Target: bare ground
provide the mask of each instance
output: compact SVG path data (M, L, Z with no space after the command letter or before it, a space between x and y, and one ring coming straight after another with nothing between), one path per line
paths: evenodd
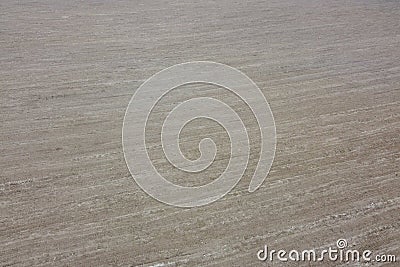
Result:
M4 266L176 266L259 266L256 254L265 244L277 249L307 249L333 246L338 238L345 238L352 248L400 256L400 183L399 179L400 147L400 3L396 1L245 1L108 1L21 1L1 0L0 5L0 101L1 118L0 139L0 263ZM168 66L192 60L208 60L228 64L244 72L258 84L268 100L274 114L277 130L277 152L270 174L260 189L250 194L247 189L251 174L246 175L235 189L222 199L205 207L189 209L171 207L153 200L135 184L125 164L122 148L121 131L125 109L136 88L148 77ZM215 135L225 138L220 130L215 127ZM223 164L222 160L217 162L215 172ZM187 131L188 139L197 131ZM183 143L189 148L196 142ZM170 178L183 183L186 179ZM336 265L325 261L324 265Z

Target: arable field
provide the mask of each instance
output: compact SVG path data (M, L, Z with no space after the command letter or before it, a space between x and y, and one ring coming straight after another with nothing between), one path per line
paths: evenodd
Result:
M400 2L395 0L337 1L312 0L234 1L146 1L142 0L30 1L0 0L0 266L266 266L257 257L257 252L266 245L272 249L299 250L335 247L337 239L346 239L349 248L396 256L400 260ZM210 96L226 100L249 122L252 155L245 175L234 189L223 198L209 205L195 208L178 208L158 202L143 191L134 181L125 163L121 137L124 114L132 95L147 78L167 67L180 63L200 60L219 62L234 67L248 75L260 88L268 101L275 118L277 147L271 171L261 187L251 194L247 189L261 148L257 147L257 131L252 130L254 119L226 90L214 87L186 87L165 99L151 117L154 124L177 103L189 95ZM161 155L157 126L149 129L149 150L155 165L173 182L182 185L201 185L215 179L228 163L225 156L227 137L223 129L208 121L199 120L182 132L181 146L189 158L198 158L198 142L210 134L221 151L208 174L195 176L173 171ZM352 266L356 264L326 260L321 263L273 260L271 266ZM373 267L384 263L372 262Z

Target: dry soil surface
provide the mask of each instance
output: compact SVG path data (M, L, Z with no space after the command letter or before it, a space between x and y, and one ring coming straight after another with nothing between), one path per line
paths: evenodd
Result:
M24 1L2 0L0 4L0 101L1 119L0 142L0 265L8 266L261 266L256 254L265 245L275 249L320 249L335 245L337 239L345 238L350 248L400 256L400 116L400 2L395 0L342 1L288 0L260 1L102 1ZM151 75L171 65L194 60L206 60L224 63L243 71L259 86L268 100L275 118L277 137L276 157L269 175L261 187L253 193L246 191L255 165L252 160L245 176L229 194L213 204L198 208L187 209L168 206L153 199L138 187L127 169L122 148L121 131L125 110L135 90ZM206 121L198 121L182 133L182 146L189 157L196 158L198 139L206 132L226 143L223 129ZM178 100L192 93L209 94L237 103L228 93L217 88L195 89L189 87L161 103L160 112L154 115L154 121ZM174 182L185 184L206 184L223 169L227 159L221 155L211 174L194 178L180 174L169 175ZM173 173L154 150L151 156L166 175ZM283 264L275 260L274 266L310 266L309 262ZM152 140L155 150L159 144L155 132ZM342 264L325 261L322 265ZM258 154L257 141L252 151Z

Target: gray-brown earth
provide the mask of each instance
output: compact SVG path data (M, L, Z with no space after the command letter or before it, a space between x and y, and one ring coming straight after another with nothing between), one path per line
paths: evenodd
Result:
M0 139L0 262L2 266L100 266L260 266L256 254L265 244L274 249L307 249L333 246L338 238L345 238L351 248L400 256L400 136L400 1L324 1L320 0L228 1L27 1L1 0L0 5L0 101L1 118ZM247 189L255 162L253 157L245 176L229 194L213 204L198 208L184 209L166 205L155 200L142 191L133 180L126 166L122 149L121 132L125 109L132 95L144 80L159 71L172 65L193 60L210 60L230 65L244 72L258 84L268 100L275 118L277 133L276 157L269 176L258 191L250 194ZM224 130L208 122L200 121L189 126L182 134L182 146L189 157L196 158L197 143L205 132L198 128L206 125L218 144L227 144ZM204 184L215 178L227 163L222 155L208 175L192 177L173 172L162 160L161 154L154 151L152 158L173 182L184 184ZM214 88L207 91L188 88L161 104L158 116L192 93L214 95L235 104L227 92ZM159 145L156 132L149 137L155 146ZM275 261L274 265L295 266L300 263L282 263ZM252 152L257 153L257 142L253 142ZM242 109L251 125L251 116ZM323 265L339 264L326 261Z

